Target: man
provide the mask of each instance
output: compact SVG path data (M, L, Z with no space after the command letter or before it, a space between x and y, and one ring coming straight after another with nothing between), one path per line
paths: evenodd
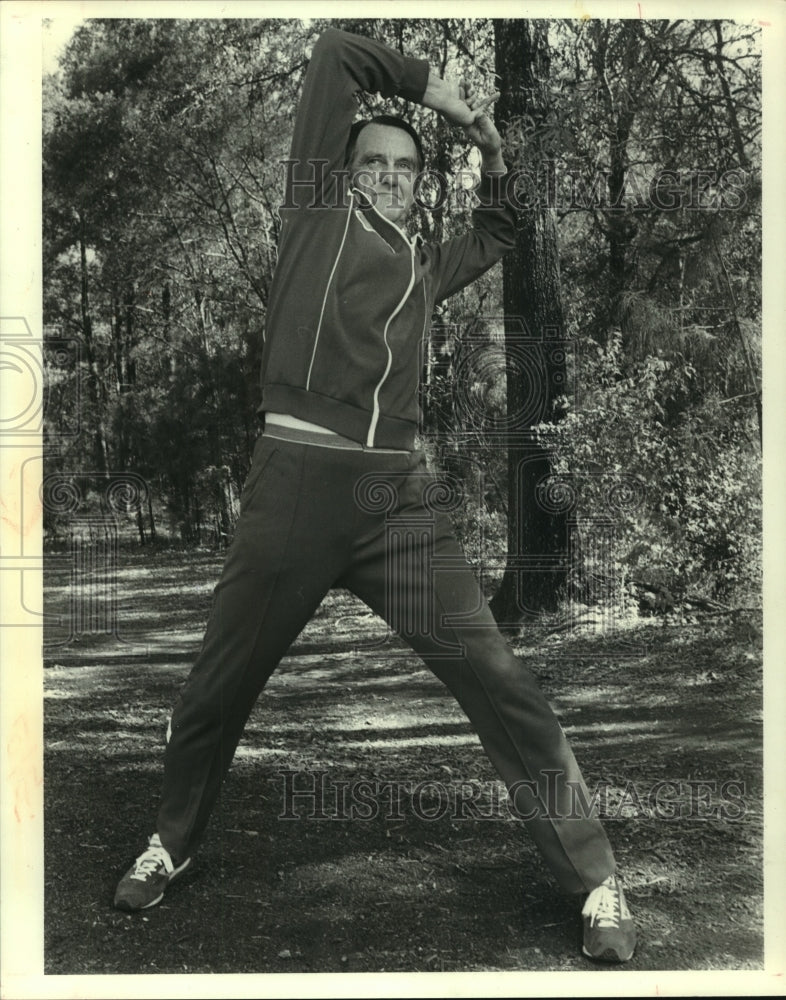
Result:
M514 243L515 215L505 198L500 136L470 89L439 79L424 61L404 57L378 42L330 29L315 44L295 125L278 256L266 320L261 407L266 422L241 499L241 515L216 593L202 649L173 711L165 758L164 788L154 836L117 887L116 906L135 911L158 903L170 881L185 869L202 834L252 707L269 676L331 587L346 587L394 626L420 619L424 627L406 630L406 639L463 706L560 887L568 893L586 893L584 953L592 957L625 962L633 953L635 934L607 839L597 818L576 811L576 803L590 801L578 767L555 716L531 675L502 638L444 512L438 509L422 453L414 450L421 343L435 304L487 271ZM471 231L439 245L410 240L401 227L413 203L413 184L424 163L419 137L406 122L386 116L353 125L359 89L421 102L464 130L481 152L482 174ZM402 560L390 548L391 533L423 515L430 525Z

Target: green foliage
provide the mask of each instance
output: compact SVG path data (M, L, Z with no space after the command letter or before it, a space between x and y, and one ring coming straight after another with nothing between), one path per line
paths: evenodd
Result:
M582 389L578 402L560 423L541 425L540 436L555 455L554 472L575 484L578 501L574 515L577 522L606 514L615 524L613 551L604 572L636 585L664 589L674 597L692 595L743 599L760 588L761 466L751 416L744 405L729 405L714 395L668 419L675 401L689 399L696 372L691 366L652 356L631 365L625 358L619 332L605 349L590 342L578 373ZM608 507L609 487L627 481L633 494L631 503ZM584 565L584 575L594 570Z
M542 194L553 180L566 335L579 355L570 381L578 394L562 423L542 427L542 441L555 449L555 473L583 477L577 517L591 518L614 476L632 475L645 486L645 500L619 520L614 541L614 574L674 592L728 595L758 588L760 505L758 448L751 425L760 388L760 30L743 23L704 21L594 21L550 21L550 94L545 116L500 122L510 166L529 172ZM77 339L81 357L77 371L50 368L45 433L49 471L96 469L103 455L110 471L135 471L148 481L157 526L190 542L222 543L229 534L258 429L255 413L261 335L275 262L285 158L307 54L327 20L92 19L78 29L55 77L44 85L44 318L47 337ZM504 416L505 374L491 319L502 313L500 266L442 306L435 320L424 397L425 430L433 457L464 484L465 502L454 516L471 558L478 566L505 554L508 501L504 450L487 433ZM495 64L493 24L488 20L390 19L341 22L491 91ZM433 166L452 182L470 161L464 137L416 104L391 103L420 129ZM440 209L420 212L416 224L426 239L444 239L467 227L467 205L454 198ZM488 343L482 374L456 363L462 344L486 328ZM662 170L676 171L674 208L653 200L653 184ZM578 527L586 576L602 569ZM380 97L364 95L359 113L388 109Z

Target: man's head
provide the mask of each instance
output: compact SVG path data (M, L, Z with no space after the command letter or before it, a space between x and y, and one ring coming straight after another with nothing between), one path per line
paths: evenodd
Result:
M419 136L407 121L393 116L383 115L368 121L357 122L352 127L346 149L346 163L351 173L353 184L371 199L380 213L393 222L403 221L414 203L413 187L415 179L422 170L424 163L423 151Z

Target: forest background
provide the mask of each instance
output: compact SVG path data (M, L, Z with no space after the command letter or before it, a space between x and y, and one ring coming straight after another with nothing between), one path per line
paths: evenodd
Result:
M45 541L51 551L108 522L120 544L222 548L229 542L257 431L259 362L290 132L310 48L327 23L379 38L500 96L496 111L507 163L517 173L518 245L502 264L439 308L424 344L421 443L453 492L452 515L471 559L485 579L498 618L513 625L545 608L613 605L618 613L757 604L761 588L761 29L752 24L717 20L144 20L92 19L79 26L44 89L44 312L47 373L44 499ZM462 136L420 107L361 94L358 113L394 109L418 126L431 157L419 191L416 226L425 239L445 239L468 225L475 160Z

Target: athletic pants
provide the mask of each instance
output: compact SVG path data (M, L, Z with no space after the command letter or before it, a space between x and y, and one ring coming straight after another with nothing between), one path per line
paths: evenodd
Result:
M514 654L498 628L454 534L447 512L454 498L427 471L423 453L348 449L271 436L288 433L276 428L261 435L241 498L240 516L215 595L202 649L175 704L165 756L164 783L157 828L163 844L178 863L190 856L199 842L252 708L270 675L331 587L347 588L389 623L454 695L475 729L487 754L508 788L515 814L521 816L561 888L568 893L589 892L615 870L612 851L599 820L580 804L590 802L579 768L558 722L531 672Z

